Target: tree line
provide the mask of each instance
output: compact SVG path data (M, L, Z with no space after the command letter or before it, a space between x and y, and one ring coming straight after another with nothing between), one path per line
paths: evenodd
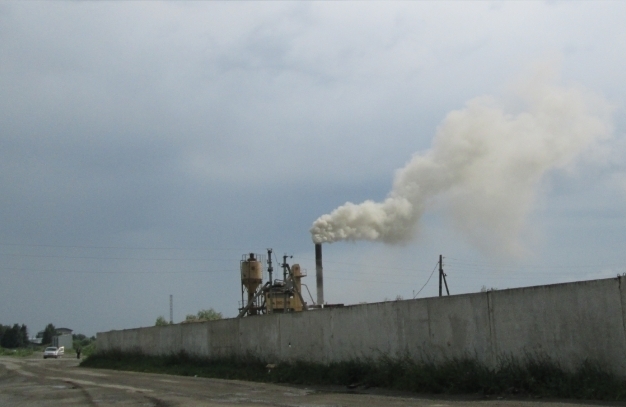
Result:
M22 325L14 324L13 326L0 324L0 347L9 349L22 348L28 347L31 344L29 338L27 325L23 324ZM51 343L54 336L58 335L56 327L51 323L46 325L45 329L37 334L37 338L41 338L41 345L47 345ZM89 338L82 334L72 335L75 346L79 346L84 347L95 341L95 337Z
M199 310L197 314L188 314L183 322L197 322L214 320L218 320L223 318L222 313L216 311L212 308ZM160 316L156 319L155 326L164 326L171 324L162 316Z
M18 324L14 324L13 326L5 325L0 325L0 346L4 348L15 348L26 347L29 343L28 333L27 326L23 324L21 326Z

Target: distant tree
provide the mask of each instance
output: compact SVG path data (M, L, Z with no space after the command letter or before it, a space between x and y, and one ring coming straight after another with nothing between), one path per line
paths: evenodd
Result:
M13 327L8 327L8 329L5 329L2 337L0 341L0 345L4 348L14 348L18 347L17 344L17 334L19 330L19 326L16 324L13 326L18 328L17 329L11 328Z
M497 287L493 287L489 288L487 286L483 285L481 288L481 292L485 293L486 292L497 291L498 289Z
M169 325L169 322L162 316L160 316L156 319L155 326L162 326Z
M24 347L28 345L29 344L28 331L26 324L22 324L19 330L19 337L20 347Z
M203 309L199 311L196 315L190 314L186 315L185 321L203 321L218 320L223 318L222 314L216 311L212 308L208 309Z
M219 312L217 312L212 308L208 309L204 309L197 312L198 319L205 320L219 320L223 318L223 315Z
M96 339L95 337L88 338L87 335L79 334L72 334L72 344L74 345L74 349L78 349L79 348L83 349L90 345L97 340Z
M87 335L81 334L74 334L72 335L73 341L73 345L74 349L83 348L85 348L95 341L95 338L89 338L85 336Z
M7 348L12 348L25 347L28 343L28 338L27 329L26 325L22 324L23 325L14 324L13 327L5 327L9 329L3 329L3 334L0 340L0 346Z
M52 338L56 335L56 329L54 325L50 323L49 323L44 330L41 344L45 345L49 344L52 342Z

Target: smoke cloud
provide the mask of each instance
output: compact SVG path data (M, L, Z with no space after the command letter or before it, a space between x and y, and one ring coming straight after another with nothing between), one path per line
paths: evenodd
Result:
M334 242L341 240L363 240L380 241L392 244L406 242L414 236L422 214L436 203L469 242L480 249L519 254L522 248L518 241L525 219L533 204L539 182L550 169L566 167L595 144L611 135L611 107L605 100L576 87L563 87L554 85L555 75L541 73L515 87L504 99L507 103L490 96L479 97L468 101L463 109L450 112L439 126L430 149L422 154L415 154L405 167L396 171L392 190L383 202L366 201L360 204L347 203L316 220L310 230L315 243Z

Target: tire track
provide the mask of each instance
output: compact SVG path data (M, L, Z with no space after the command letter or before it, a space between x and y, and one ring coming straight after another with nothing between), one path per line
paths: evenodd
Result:
M70 388L77 389L82 393L82 394L85 399L85 400L89 406L96 406L98 405L94 400L92 396L87 389L83 386L70 380L63 381L73 387Z

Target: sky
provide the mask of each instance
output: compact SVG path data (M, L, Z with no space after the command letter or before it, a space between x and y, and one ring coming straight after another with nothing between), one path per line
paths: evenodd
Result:
M239 263L243 255L272 249L280 261L285 254L309 273L304 282L315 300L314 238L323 241L325 301L347 304L438 296L436 265L441 254L451 294L613 277L626 272L626 32L625 2L392 2L0 2L0 325L26 324L32 336L49 323L85 334L153 325L159 315L169 319L171 294L174 323L208 307L234 318L241 301Z

